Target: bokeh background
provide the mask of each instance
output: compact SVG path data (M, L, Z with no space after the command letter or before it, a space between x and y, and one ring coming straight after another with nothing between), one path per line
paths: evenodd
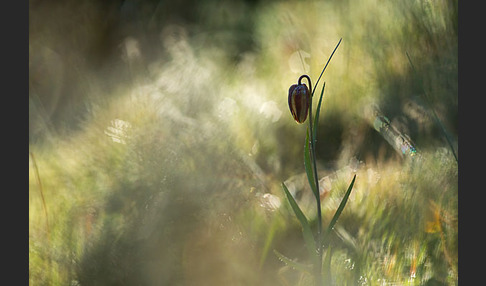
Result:
M304 1L212 0L201 1L73 0L29 0L29 285L312 285L311 275L292 268L279 259L274 250L302 263L308 262L300 227L284 197L280 184L285 181L315 228L315 212L310 189L306 184L303 155L306 126L294 123L287 105L288 88L304 73L315 82L336 44L343 38L317 88L316 95L326 82L318 129L317 156L321 188L326 192L322 203L324 226L329 222L354 174L358 175L353 192L328 243L332 252L329 279L335 285L458 285L457 211L458 102L458 5L456 0L431 1L427 0Z

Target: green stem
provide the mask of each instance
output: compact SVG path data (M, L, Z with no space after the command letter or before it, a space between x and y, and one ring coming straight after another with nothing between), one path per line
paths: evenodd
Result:
M309 83L309 89L311 96L309 107L309 129L310 147L312 155L312 167L313 169L316 188L317 218L318 222L317 227L317 248L318 260L315 266L316 285L321 286L322 284L322 259L323 255L322 246L322 220L321 207L319 185L319 179L317 173L316 157L315 148L315 141L313 129L312 116L312 100L313 92L310 78L306 75L303 75L299 78L298 83L301 84L301 79L306 78Z

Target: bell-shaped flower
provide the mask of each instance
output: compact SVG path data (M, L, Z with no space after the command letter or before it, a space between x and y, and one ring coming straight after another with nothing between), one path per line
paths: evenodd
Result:
M310 92L308 88L305 84L293 84L289 89L288 102L291 113L294 119L298 123L304 123L308 115L311 97Z

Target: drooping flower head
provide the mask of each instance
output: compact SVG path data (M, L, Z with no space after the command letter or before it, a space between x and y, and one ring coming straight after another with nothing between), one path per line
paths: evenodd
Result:
M310 92L308 88L305 84L293 84L289 89L288 102L291 113L295 121L300 124L304 123L307 118L310 104L311 96Z

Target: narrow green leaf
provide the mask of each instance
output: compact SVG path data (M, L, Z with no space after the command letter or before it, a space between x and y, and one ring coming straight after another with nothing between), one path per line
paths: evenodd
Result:
M307 176L309 184L316 199L319 199L319 196L315 182L312 166L311 162L310 155L309 129L307 128L305 144L304 149L304 161L305 169Z
M316 80L315 86L317 86L319 82L319 81L321 78L329 63L332 57L340 44L342 40L342 38L341 38L333 51L328 59L327 63L326 64L321 72L321 73L317 81ZM315 88L314 91L313 90L312 95L314 94Z
M327 230L326 234L328 235L333 228L342 212L346 204L352 189L353 188L356 176L355 174L353 178L353 179L341 202L328 227Z
M304 240L310 256L313 260L317 256L316 247L316 243L313 236L309 223L306 217L300 208L287 188L283 182L282 187L289 202L294 212L302 227L303 234Z
M295 261L287 257L280 253L276 250L274 250L275 255L283 262L287 265L292 267L293 268L302 272L305 272L311 275L312 267L311 265L306 265Z
M318 123L320 112L321 104L323 96L323 94L325 87L325 83L324 81L320 96L316 112L313 129L313 132L314 144L317 140L317 131Z

